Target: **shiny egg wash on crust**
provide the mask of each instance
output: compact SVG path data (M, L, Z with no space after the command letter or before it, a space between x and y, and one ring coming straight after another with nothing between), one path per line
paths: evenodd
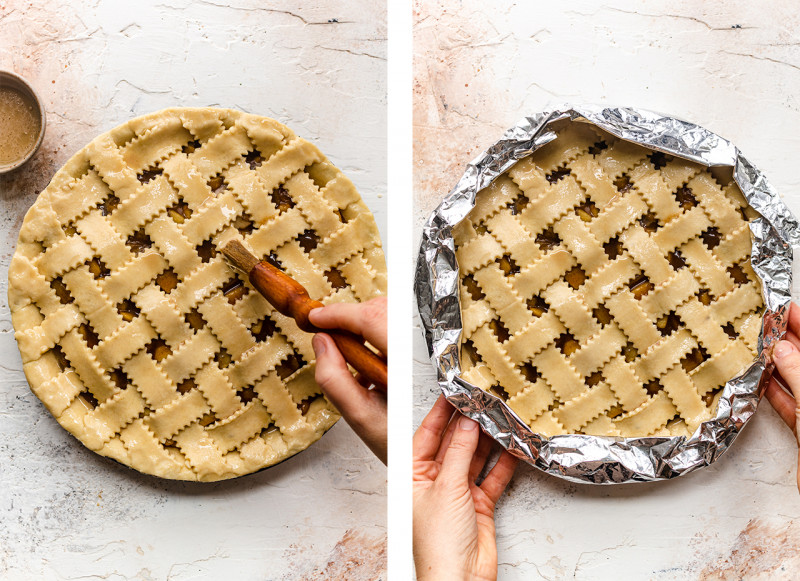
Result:
M461 350L462 378L502 398L533 431L544 435L577 434L630 437L691 435L700 423L713 417L724 385L754 361L763 310L760 282L750 266L751 239L748 221L758 215L747 203L728 169L711 169L618 139L586 123L571 122L549 144L520 161L477 194L475 208L453 231L460 274L463 327Z
M249 284L244 274L233 271L217 248L234 238L303 284L312 297L325 303L366 300L386 292L385 261L374 219L351 182L312 145L272 119L225 109L175 108L136 118L98 137L69 160L26 213L9 271L9 300L17 341L30 387L61 425L92 450L148 474L174 479L210 481L245 475L281 461L313 444L339 417L314 380L314 355L309 334L299 330L293 320L279 314Z

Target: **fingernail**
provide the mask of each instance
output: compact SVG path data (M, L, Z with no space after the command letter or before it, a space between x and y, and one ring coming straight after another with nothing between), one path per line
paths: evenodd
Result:
M471 431L476 430L478 426L476 422L465 416L461 417L460 428L464 431Z
M308 316L309 321L310 321L317 316L315 314L316 311L321 309L323 307L317 307L309 311Z
M778 342L773 351L774 357L780 359L785 357L794 351L794 347L789 341L785 341Z
M325 353L326 349L326 344L323 338L319 335L315 335L312 340L312 346L316 355L319 356Z

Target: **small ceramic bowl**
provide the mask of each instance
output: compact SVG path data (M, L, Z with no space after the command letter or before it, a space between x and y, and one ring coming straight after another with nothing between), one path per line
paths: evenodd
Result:
M20 167L33 157L40 147L44 137L46 124L45 111L41 101L34 90L25 79L15 73L8 71L0 70L0 87L11 87L30 97L32 101L38 110L40 118L40 128L34 146L28 151L24 157L4 165L0 164L0 175L10 172Z

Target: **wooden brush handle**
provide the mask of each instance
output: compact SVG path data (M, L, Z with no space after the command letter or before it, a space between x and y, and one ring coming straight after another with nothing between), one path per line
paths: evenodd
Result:
M319 329L308 321L308 314L312 309L322 307L322 303L311 299L306 289L299 283L269 263L263 261L257 263L250 272L249 279L255 288L260 291L278 311L287 316L294 318L299 328L310 333L324 332L330 335L345 359L353 368L377 388L386 391L388 378L387 365L380 357L364 345L363 338L342 329Z

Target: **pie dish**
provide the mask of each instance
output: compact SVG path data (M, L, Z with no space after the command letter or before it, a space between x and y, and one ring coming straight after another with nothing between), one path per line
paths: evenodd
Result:
M236 237L254 254L285 270L321 302L364 301L386 292L385 263L375 222L352 183L313 146L273 119L226 109L172 108L132 120L96 138L66 163L26 214L9 271L9 301L15 333L30 387L60 424L91 450L149 474L172 479L211 481L245 475L284 460L315 442L339 418L314 381L314 356L310 335L299 330L293 321L279 314L252 288L244 275L233 271L215 248Z
M753 362L756 354L763 309L760 282L750 266L751 239L748 221L759 215L749 206L730 174L620 140L594 126L576 121L566 124L555 140L518 162L477 194L474 209L452 230L459 268L463 331L461 337L461 375L466 381L498 396L535 432L543 435L578 434L627 437L691 435L703 421L713 418L724 384Z

